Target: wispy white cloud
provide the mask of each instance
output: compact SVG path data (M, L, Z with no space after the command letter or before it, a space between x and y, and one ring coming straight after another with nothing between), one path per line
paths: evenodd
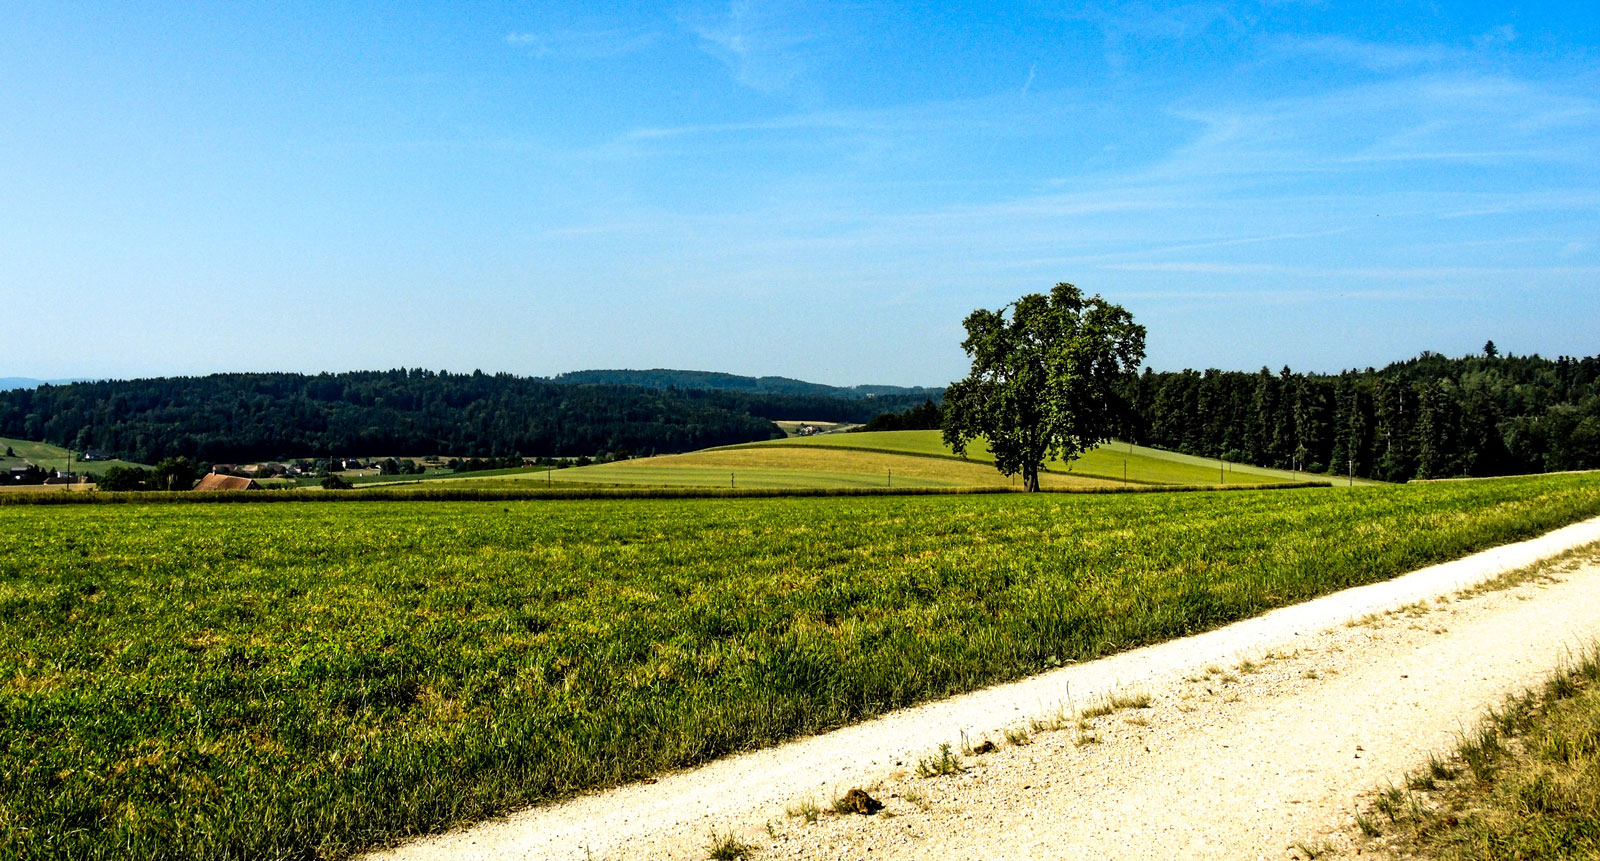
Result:
M1469 162L1480 164L1549 163L1589 164L1600 141L1600 105L1594 98L1566 93L1525 80L1466 72L1429 72L1292 97L1272 99L1232 99L1180 106L1172 114L1197 125L1196 134L1156 168L1162 176L1313 174L1385 169L1410 163Z
M700 41L700 48L723 63L739 84L767 94L785 93L794 89L807 73L811 52L817 48L824 34L821 29L825 16L800 4L769 0L734 0L715 13L694 16L685 20L685 25Z
M1105 60L1113 72L1119 73L1124 70L1132 44L1143 42L1187 42L1220 32L1231 39L1249 28L1251 16L1226 3L1210 2L1167 4L1135 0L1131 2L1096 3L1087 5L1071 4L1060 13L1068 20L1085 22L1099 29L1103 39Z
M1492 28L1474 39L1474 44L1481 48L1509 44L1517 39L1518 34L1514 25L1507 23Z
M1381 266L1341 267L1311 266L1271 263L1232 263L1209 261L1171 261L1115 264L1103 264L1097 268L1114 271L1176 273L1218 275L1254 275L1267 274L1289 276L1301 279L1337 280L1350 279L1391 281L1398 280L1448 281L1535 275L1576 277L1600 275L1600 267L1548 266Z
M1191 3L1169 4L1142 2L1125 3L1097 4L1067 10L1066 17L1096 24L1111 38L1130 36L1149 39L1182 40L1193 38L1219 26L1232 30L1245 26L1247 18L1226 3Z
M576 59L606 59L632 54L652 46L664 37L659 31L622 28L597 28L593 29L565 29L509 33L505 38L506 43L529 52L541 58Z
M1275 57L1311 57L1356 66L1370 71L1393 72L1438 64L1460 53L1443 45L1431 44L1394 44L1336 36L1287 36L1275 40L1266 50L1267 55Z

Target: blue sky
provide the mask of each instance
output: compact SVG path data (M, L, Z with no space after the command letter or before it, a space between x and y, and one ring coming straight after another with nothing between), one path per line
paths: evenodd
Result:
M1006 4L558 3L11 4L0 23L0 291L6 310L0 376L66 377L411 367L545 374L590 367L676 367L791 376L833 383L943 384L964 374L961 318L1067 280L1125 306L1148 328L1151 366L1326 370L1382 364L1422 352L1471 353L1492 337L1507 352L1595 355L1600 341L1600 18L1591 2L1532 6L1389 3Z

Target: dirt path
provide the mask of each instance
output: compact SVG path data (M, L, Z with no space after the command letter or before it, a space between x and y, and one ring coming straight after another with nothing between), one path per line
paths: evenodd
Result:
M713 831L758 847L757 858L1143 858L1147 857L1292 858L1305 846L1348 843L1356 797L1426 761L1505 694L1526 687L1600 634L1600 556L1514 588L1452 598L1462 589L1600 538L1600 518L1536 539L1278 611L1225 628L890 715L861 725L641 784L541 808L383 853L380 858L706 858ZM964 740L972 746L991 739L998 751L961 757L967 772L940 777L916 777L916 764L947 742L959 751ZM793 815L862 786L888 806L877 816ZM1079 721L1075 715L1117 692L1143 694L1149 705ZM1007 731L1028 733L1028 744L1007 743Z

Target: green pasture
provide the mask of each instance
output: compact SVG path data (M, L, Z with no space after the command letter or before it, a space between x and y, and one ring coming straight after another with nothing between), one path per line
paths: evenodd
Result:
M1007 487L1015 481L998 473L981 442L973 447L966 459L956 457L944 446L938 431L889 431L829 434L785 439L567 469L546 477L542 472L456 476L455 480L476 481L498 476L557 485L727 487L768 487L813 488L891 486L914 487ZM1253 485L1310 480L1327 477L1218 462L1145 447L1117 443L1099 447L1068 465L1052 462L1040 479L1044 489L1103 487L1125 484L1202 485Z
M530 805L827 729L906 705L1189 633L1600 514L1600 478L1590 474L1407 486L1165 494L1014 494L823 498L147 505L0 506L0 856L28 858L332 858Z
M1183 485L1260 484L1322 479L1326 476L1223 462L1114 441L1093 449L1068 464L1053 460L1044 466L1048 472L1112 481ZM936 430L915 430L848 433L789 438L743 445L730 448L825 448L906 454L927 457L956 458ZM992 464L992 457L981 440L969 446L966 458L975 463Z
M844 422L814 421L778 420L772 422L789 437L795 436L801 428L808 425L819 429L824 432L831 432L854 426L856 424Z
M900 453L819 447L774 447L754 446L713 449L689 453L623 461L517 476L520 480L555 484L626 487L631 486L817 488L856 487L1008 487L1012 480L998 473L992 465L949 458L930 458ZM1109 482L1078 476L1051 474L1041 479L1045 489L1113 485Z
M958 482L913 476L901 476L897 484L892 473L878 473L780 468L723 468L719 466L694 466L658 465L641 462L622 462L562 470L525 478L522 483L532 482L536 486L541 481L564 485L713 487L752 488L933 487L961 486Z
M67 470L69 450L41 442L0 438L0 468L8 469L13 466L22 466L25 460L42 468ZM150 468L146 465L120 460L109 460L84 462L75 453L71 458L71 468L74 473L98 475L113 466ZM15 457L7 458L3 456L7 446L13 449Z

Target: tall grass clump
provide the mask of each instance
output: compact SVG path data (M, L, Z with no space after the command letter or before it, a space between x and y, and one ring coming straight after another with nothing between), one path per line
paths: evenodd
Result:
M898 707L1193 632L1600 514L1600 482L1584 475L1402 487L1174 494L1024 494L649 499L308 502L0 506L0 858L328 858L845 724Z
M1411 794L1394 790L1378 796L1373 806L1393 821L1393 827L1364 832L1370 837L1384 837L1381 848L1393 855L1409 857L1535 861L1600 857L1600 683L1600 654L1592 649L1580 660L1536 690L1509 698L1501 708L1491 711L1477 731L1467 736L1450 759L1431 758L1427 767L1407 779Z

